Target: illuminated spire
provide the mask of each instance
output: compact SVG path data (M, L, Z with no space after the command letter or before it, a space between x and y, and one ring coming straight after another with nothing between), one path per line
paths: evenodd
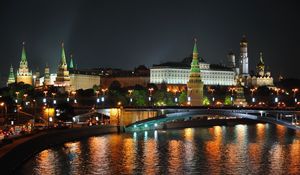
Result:
M197 44L197 40L198 39L194 38L194 43L193 54L198 54Z
M65 53L64 46L64 42L62 42L61 47L62 47L61 60L61 64L63 65L67 65Z
M73 59L73 55L71 53L70 58L70 62L69 67L70 69L74 69Z
M25 47L25 42L22 42L22 50L21 61L26 62L27 61Z
M260 52L260 63L263 64L264 64L263 58L263 54L264 53Z
M191 72L193 72L200 73L200 69L199 65L198 56L197 41L196 37L194 40L193 56L192 62L191 65Z

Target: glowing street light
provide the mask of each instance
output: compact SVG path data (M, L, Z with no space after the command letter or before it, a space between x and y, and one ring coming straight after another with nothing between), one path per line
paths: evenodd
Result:
M18 99L19 91L16 91L15 94L16 94L16 98L15 103L18 103Z
M293 95L295 103L299 102L298 101L296 97L296 93L297 93L299 89L297 88L293 88L292 91L293 91Z
M102 88L101 90L104 96L105 96L105 92L109 89L107 88Z
M213 101L215 101L214 94L215 89L209 87L208 91L211 92L212 100Z
M133 90L131 89L129 90L128 91L130 99L130 105L132 103L133 99L132 98L132 94Z
M231 95L233 95L233 94L236 89L235 87L231 87L230 86L229 91L231 91Z

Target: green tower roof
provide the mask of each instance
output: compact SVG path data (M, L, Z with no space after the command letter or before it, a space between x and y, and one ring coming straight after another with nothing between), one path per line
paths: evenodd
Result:
M64 47L64 43L62 41L61 48L62 46L61 60L61 64L67 64L66 59Z
M73 57L72 53L70 56L70 62L69 67L70 69L74 69Z
M258 65L262 65L263 67L264 63L263 58L263 54L264 53L260 52L260 60L258 64Z
M196 42L197 44L197 40L195 37L194 41L193 56L192 62L191 65L191 72L197 73L201 72L200 71L198 56L198 51L197 46Z
M25 47L25 42L22 43L23 47L22 45L22 50L21 61L27 61Z
M198 53L197 44L197 39L195 37L194 42L193 53Z

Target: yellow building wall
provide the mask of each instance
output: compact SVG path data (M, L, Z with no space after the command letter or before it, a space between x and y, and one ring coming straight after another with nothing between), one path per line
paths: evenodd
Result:
M17 83L22 82L25 84L33 85L32 84L32 77L30 76L17 76Z
M72 91L80 89L84 89L82 90L93 88L94 85L100 85L100 76L98 75L93 75L75 74L71 74L70 77L70 90Z

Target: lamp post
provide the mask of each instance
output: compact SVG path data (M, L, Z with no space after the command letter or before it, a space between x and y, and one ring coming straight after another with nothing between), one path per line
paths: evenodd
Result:
M276 93L277 95L274 100L275 103L278 103L279 101L279 96L280 88L275 88Z
M76 91L72 91L71 93L73 96L75 105L77 103L76 96Z
M235 87L231 87L230 86L229 91L231 91L231 102L233 102L233 94L236 89Z
M149 99L148 97L149 102L149 106L151 106L152 97L152 93L154 89L154 87L153 89L152 87L148 89L149 93Z
M47 101L47 95L48 91L46 89L44 92L43 90L44 96L43 103L45 103L46 105Z
M120 132L120 115L121 109L122 105L121 107L122 103L120 101L117 103L118 108L117 112L118 110L117 117L117 122L118 132Z
M18 99L19 91L17 91L15 92L16 96L16 101L14 102L18 103Z
M4 117L6 120L7 112L7 107L5 103L3 101L2 103L1 101L0 106L4 108Z
M55 99L56 93L53 92L52 94L52 98L53 106L56 104L56 100Z
M293 95L295 103L297 103L296 93L297 93L299 89L297 88L293 88L292 91L293 91Z
M99 95L100 91L98 90L95 91L96 95L96 109L97 107L100 102Z
M173 89L172 91L174 94L174 101L176 105L178 105L178 101L177 94L178 90L177 89Z
M214 94L215 89L211 88L209 88L208 91L211 92L212 99L213 103L215 101Z
M133 99L132 98L132 94L133 90L131 89L129 90L128 90L130 101L129 99L130 103L130 107L131 106Z
M255 98L253 97L254 93L257 89L258 88L252 88L250 89L251 93L252 103L255 103Z
M37 100L33 99L34 109L33 122L33 129L35 127L35 123L36 109L36 101Z
M102 92L102 94L101 101L104 108L105 103L105 99L106 91L108 91L108 88L102 88L101 90Z

